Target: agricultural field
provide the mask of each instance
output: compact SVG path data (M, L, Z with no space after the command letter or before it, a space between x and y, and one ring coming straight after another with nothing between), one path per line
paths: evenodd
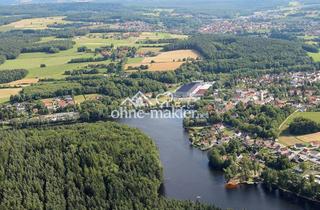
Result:
M166 33L151 33L147 32L129 36L124 34L106 33L92 33L85 36L76 37L72 40L76 43L73 48L65 51L61 51L55 54L39 53L27 53L21 54L16 60L7 60L4 64L0 65L0 70L25 68L30 72L25 79L33 79L50 78L59 79L65 77L64 72L68 70L75 70L80 69L90 64L107 64L111 61L107 61L84 63L77 63L67 64L71 59L80 58L94 57L93 53L78 53L76 48L84 46L94 50L96 48L112 44L115 46L136 46L137 48L141 45L136 43L137 41L147 39L177 38L184 38L187 36L181 35L177 35ZM172 56L177 58L181 57L195 57L194 53L185 53L177 52L175 53L163 54L155 58L155 60L165 60ZM152 65L152 69L157 70L163 70L169 68L169 70L173 70L179 67L183 63L160 63L162 64ZM128 64L143 63L143 58L128 58ZM155 52L159 52L162 48L140 48L140 52L147 50ZM46 42L54 40L56 39L53 37L46 37L39 42ZM47 66L42 68L41 69L40 64L44 64Z
M280 131L281 133L279 138L279 142L287 146L293 145L299 143L307 143L313 141L320 141L320 132L318 133L303 135L299 136L295 136L289 135L286 131L286 130L291 122L292 122L294 118L301 117L309 119L314 121L320 123L320 112L297 112L293 114L292 114L282 126L281 125Z
M34 78L30 78L28 79L23 79L15 81L5 84L5 85L10 86L24 86L32 84L38 83L39 79Z
M88 94L84 95L80 95L74 96L74 100L76 104L79 104L87 100L93 100L100 96L99 94Z
M92 55L85 53L78 53L75 47L72 49L60 52L55 54L39 53L29 53L21 54L17 59L13 60L7 60L4 64L0 65L0 70L9 69L15 69L24 68L30 71L26 78L63 78L65 70L73 70L81 68L89 64L90 63L79 63L67 64L71 59L78 58L93 57ZM46 66L44 69L39 66L44 63ZM109 61L104 61L102 62L96 62L99 63L109 63Z
M140 49L139 47L138 53L145 53L149 52L158 53L163 49L160 47L141 47Z
M11 95L15 95L19 93L22 89L23 88L7 88L3 89L0 89L0 103L4 103L9 101Z
M174 34L166 33L162 33L158 32L160 33L147 32L143 32L139 37L139 40L150 39L150 40L167 39L185 39L189 37L186 35Z
M200 55L196 52L192 50L177 50L175 51L163 52L154 57L148 57L143 59L142 62L138 63L133 63L125 65L127 70L130 67L138 67L142 65L148 65L150 71L170 71L175 70L181 66L185 61L183 61L183 59L187 59L189 58L196 59L200 57Z
M15 22L5 25L4 25L0 27L0 31L6 31L16 29L27 29L40 30L47 29L49 25L56 24L63 24L70 23L70 21L66 21L62 19L66 18L62 16L55 16L57 17L53 17L35 18L25 19Z

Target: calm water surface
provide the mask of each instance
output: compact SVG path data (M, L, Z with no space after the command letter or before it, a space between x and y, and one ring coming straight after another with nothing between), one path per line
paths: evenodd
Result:
M190 146L187 135L183 128L181 119L152 119L147 117L144 119L122 119L120 122L140 129L154 140L157 145L160 152L160 156L164 170L164 193L166 197L171 198L185 200L199 200L205 203L212 203L219 207L226 208L231 208L237 210L311 210L320 209L313 206L307 202L299 201L295 198L287 198L277 192L267 192L261 185L253 186L243 186L234 190L227 190L224 186L224 178L222 173L211 170L208 165L207 153Z

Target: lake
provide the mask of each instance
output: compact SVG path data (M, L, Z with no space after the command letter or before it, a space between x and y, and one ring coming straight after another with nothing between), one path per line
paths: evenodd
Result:
M164 170L164 180L163 193L166 197L183 200L191 200L214 204L219 207L224 208L231 208L237 210L311 210L320 209L313 206L308 202L292 197L281 195L278 191L270 192L264 189L261 185L243 186L233 190L227 190L224 186L225 182L223 173L211 170L208 165L207 153L191 146L189 142L187 133L183 130L182 119L152 119L148 116L143 119L121 119L120 122L140 129L154 140L160 152L160 157Z

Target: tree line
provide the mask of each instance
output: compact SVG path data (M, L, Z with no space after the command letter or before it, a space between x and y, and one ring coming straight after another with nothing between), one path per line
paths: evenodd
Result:
M28 71L24 69L16 69L14 70L1 70L0 73L0 84L3 83L7 83L18 80L23 79L28 73Z
M296 135L301 135L313 133L320 132L320 123L318 123L312 120L306 118L300 117L296 118L294 118L292 122L289 124L289 128L288 129L291 134Z
M21 53L29 53L38 52L53 53L57 53L60 51L71 49L75 43L71 40L65 39L67 40L54 40L42 43L35 43L28 47L24 47L21 51Z

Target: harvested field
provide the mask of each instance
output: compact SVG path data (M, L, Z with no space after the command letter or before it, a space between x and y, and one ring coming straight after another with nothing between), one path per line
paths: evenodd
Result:
M279 139L279 143L280 143L285 146L290 146L300 143L305 143L301 141L294 136L280 136Z
M55 17L51 17L37 18L25 19L15 22L11 23L7 25L1 26L0 29L6 30L15 29L29 29L40 30L47 29L48 27L48 25L57 24L67 23L69 21L63 21L64 17L62 16L59 16Z
M8 83L7 84L7 85L12 86L23 86L33 84L38 83L39 79L34 78L31 78L27 79L23 79L15 81Z
M164 63L159 63L143 64L127 64L126 66L127 70L129 66L134 67L139 67L141 65L147 65L149 66L148 70L151 71L171 71L175 70L181 66L184 62L162 62Z
M189 58L196 59L200 57L200 55L196 52L192 50L177 50L175 51L163 52L158 55L154 57L150 57L144 58L142 62L138 63L135 63L127 64L125 68L128 69L128 67L138 67L141 65L148 65L150 71L170 71L175 70L181 66L184 62L183 59L187 59Z
M320 143L320 132L316 133L310 134L298 136L284 136L286 135L280 136L279 141L282 144L286 146L289 146L294 145L300 143L304 144L305 143L309 143L315 141L319 141Z
M158 55L154 57L149 57L144 59L143 62L144 63L151 63L151 61L154 61L158 63L161 62L172 62L181 60L189 58L197 59L196 58L200 57L200 55L194 51L192 50L177 50L175 51L163 52Z
M298 139L304 142L320 141L320 132L316 132L318 133L309 134L301 136L297 136L297 140Z
M11 95L15 95L19 93L22 89L23 88L6 88L4 89L0 89L0 100L1 104L3 102L9 101Z

